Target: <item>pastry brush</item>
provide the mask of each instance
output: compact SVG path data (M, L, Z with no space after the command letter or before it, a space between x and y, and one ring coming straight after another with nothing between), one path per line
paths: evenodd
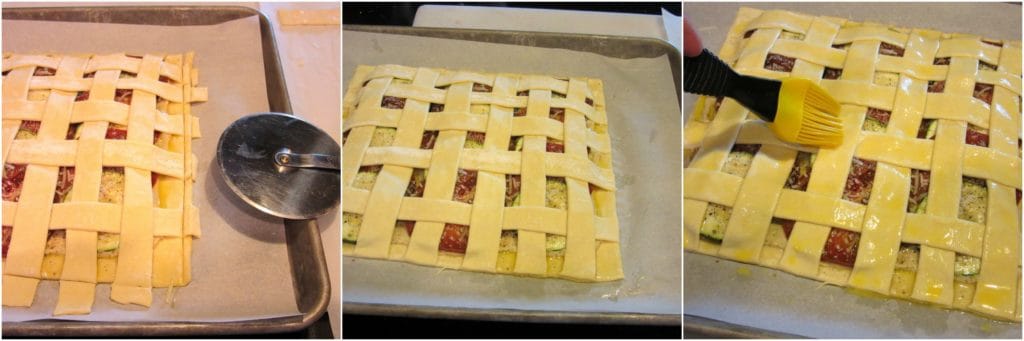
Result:
M724 96L732 98L767 122L774 133L783 141L812 145L830 147L839 145L842 141L842 123L838 116L840 105L822 88L809 80L796 78L784 78L780 80L772 80L750 76L740 75L706 49L696 56L684 58L684 91L692 93L713 96Z

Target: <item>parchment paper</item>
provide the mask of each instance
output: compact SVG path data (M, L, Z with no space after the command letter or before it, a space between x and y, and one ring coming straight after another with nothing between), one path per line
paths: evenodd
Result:
M343 301L349 302L393 304L414 306L590 312L614 312L680 314L680 178L680 117L675 88L666 56L625 60L565 50L347 31L343 31L343 71L346 89L357 64L394 64L498 72L527 73L600 78L604 82L617 188L617 208L620 226L624 280L604 283L578 283L555 279L540 279L459 271L446 271L406 263L345 257L343 265Z
M684 313L752 327L819 338L895 338L914 337L1021 338L1021 324L995 321L964 312L946 310L900 300L861 297L834 286L823 286L818 282L777 270L748 265L689 252L684 254ZM1021 40L1021 6L993 3L945 4L849 3L759 3L747 4L686 2L683 14L698 32L706 48L714 52L719 51L740 6L765 10L780 9L815 15L828 15L860 22L869 21L911 28L927 28L949 33L968 33L996 39ZM691 115L697 97L686 93L684 99L685 115Z
M155 289L151 308L116 304L109 300L109 285L99 285L92 314L80 316L61 316L60 319L102 321L233 321L298 315L281 220L251 209L225 186L215 159L217 141L222 131L233 121L248 114L268 110L258 18L250 17L217 25L172 27L135 25L47 22L3 20L3 51L21 53L61 52L66 53L173 53L196 52L195 65L199 70L199 85L209 87L209 102L193 104L193 114L200 118L202 138L195 141L193 152L198 156L198 174L194 189L194 200L200 211L203 236L193 243L192 264L192 281L188 286L175 289L173 307L165 301L166 289ZM32 308L3 307L3 322L9 322L50 318L56 301L58 282L48 281L41 285Z

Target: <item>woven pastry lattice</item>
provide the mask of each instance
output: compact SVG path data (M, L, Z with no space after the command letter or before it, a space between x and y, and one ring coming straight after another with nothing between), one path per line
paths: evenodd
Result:
M386 65L358 67L345 96L343 115L343 251L345 255L396 260L444 268L590 281L608 281L622 278L615 201L615 189L602 83L594 79L468 72Z
M199 137L198 120L191 115L190 103L206 100L206 88L196 88L197 72L192 66L193 55L33 55L5 54L3 58L3 233L4 237L3 306L31 307L41 280L59 280L60 286L54 315L90 313L98 283L111 283L110 299L116 302L151 306L153 289L188 285L192 239L200 235L198 212L191 199L196 165L191 140Z
M1020 219L1021 158L1021 42L1001 41L966 35L852 22L845 19L742 8L718 56L743 74L775 79L791 76L815 80L842 104L845 140L839 148L819 150L786 144L776 139L764 124L731 99L702 98L687 125L684 179L684 249L770 267L834 284L975 312L999 319L1020 321L1021 242Z

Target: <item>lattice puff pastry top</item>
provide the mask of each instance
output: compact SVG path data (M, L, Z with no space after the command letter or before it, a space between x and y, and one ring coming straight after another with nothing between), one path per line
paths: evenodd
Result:
M615 205L615 187L602 82L595 79L509 74L497 74L385 65L359 66L345 96L343 115L343 250L346 255L397 260L446 268L587 281L608 281L622 278L618 229Z
M835 149L815 149L783 143L743 107L729 99L701 98L686 125L684 182L684 247L688 250L775 268L833 284L974 312L999 319L1021 321L1021 219L1021 42L992 40L970 35L901 28L786 12L741 8L719 55L740 73L775 79L790 76L815 80L843 105L840 115L845 124L845 141Z
M195 87L198 72L192 65L193 55L23 55L6 53L3 57L3 260L3 306L31 307L40 280L60 280L60 288L54 315L90 313L97 283L111 283L111 301L150 306L153 288L183 286L189 283L192 239L200 235L198 211L191 201L196 164L191 141L199 136L199 125L190 108L192 102L206 101L207 89Z

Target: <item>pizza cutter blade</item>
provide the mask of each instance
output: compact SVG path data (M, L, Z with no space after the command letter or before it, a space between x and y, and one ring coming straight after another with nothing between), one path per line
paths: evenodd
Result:
M286 219L311 219L326 213L340 203L340 147L328 134L309 123L295 116L281 113L258 113L241 118L230 125L222 134L218 142L217 157L223 178L228 185L241 199L263 212Z

